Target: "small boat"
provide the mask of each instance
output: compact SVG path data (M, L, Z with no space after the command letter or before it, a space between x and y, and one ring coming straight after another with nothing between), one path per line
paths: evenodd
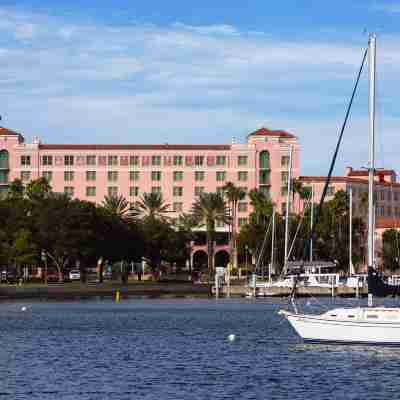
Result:
M385 282L375 269L374 252L374 199L373 195L374 179L374 138L375 104L375 79L376 39L375 35L370 34L368 44L368 48L364 54L363 60L353 93L353 98L367 53L369 57L369 164L368 168L369 172L368 243L368 307L346 308L336 308L319 315L305 314L298 313L294 298L296 287L295 281L291 297L294 308L294 312L282 310L278 313L286 318L298 334L305 342L322 343L338 343L372 345L400 346L400 308L372 307L372 296L400 295L400 286L395 285ZM331 167L332 171L338 149L338 146ZM325 190L329 183L330 171L325 186ZM323 195L320 202L322 206Z

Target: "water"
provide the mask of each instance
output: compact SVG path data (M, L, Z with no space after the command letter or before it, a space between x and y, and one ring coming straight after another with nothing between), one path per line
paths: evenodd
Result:
M11 303L0 303L0 399L83 400L144 399L149 400L186 399L359 399L396 398L400 390L399 372L400 350L381 348L303 345L289 326L276 312L287 303L279 300L219 300L158 300L132 299L116 304L110 301ZM354 301L336 299L334 305L355 305ZM325 299L322 306L332 306L332 299ZM321 299L317 304L312 302L311 307L321 308ZM235 334L235 341L227 340L230 334Z

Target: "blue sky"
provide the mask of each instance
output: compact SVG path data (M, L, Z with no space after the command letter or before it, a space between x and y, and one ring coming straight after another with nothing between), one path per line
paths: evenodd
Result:
M237 2L223 0L183 1L82 0L78 1L22 0L15 2L0 0L0 113L3 117L2 125L22 132L29 139L36 134L46 143L230 143L233 136L240 140L249 132L263 126L288 130L298 136L303 146L301 166L301 174L325 174L367 38L365 30L378 32L377 166L398 169L397 149L400 120L397 104L400 70L399 32L400 2L382 1L258 1ZM336 170L339 175L347 164L357 167L367 164L367 78L364 74Z

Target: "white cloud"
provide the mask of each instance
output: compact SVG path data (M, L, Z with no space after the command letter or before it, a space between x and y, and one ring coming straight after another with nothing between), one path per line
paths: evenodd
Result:
M14 37L14 41L0 40L0 101L5 124L28 134L38 133L45 142L198 142L227 143L232 136L243 137L249 131L263 125L291 130L299 136L304 146L302 166L310 173L308 166L321 168L332 148L361 58L362 43L349 41L341 43L313 38L307 41L288 41L274 38L261 32L243 32L230 25L192 26L178 22L168 27L141 25L115 27L81 24L41 15L30 15L0 8L0 31L6 36ZM380 80L379 86L386 112L390 118L397 99L400 57L398 37L384 35L378 42ZM364 129L363 124L353 124L349 142L352 152L346 162L358 159L354 152L360 139L359 135ZM356 119L366 112L366 101L360 92L354 114ZM394 132L397 121L391 120L390 131ZM391 135L389 145L395 143L395 136ZM17 26L24 26L18 37ZM316 139L323 133L324 142ZM365 81L362 88L365 93Z

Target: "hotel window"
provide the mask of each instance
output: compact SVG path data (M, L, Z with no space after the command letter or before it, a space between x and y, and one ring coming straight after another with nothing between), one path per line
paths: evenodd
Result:
M183 163L183 157L181 156L174 156L173 159L173 165L176 166L181 166Z
M195 156L195 165L198 166L203 166L204 160L204 156Z
M394 196L392 197L394 197L394 201L398 201L398 192L396 192L398 191L394 192Z
M216 193L223 197L225 193L224 187L217 187L216 189Z
M96 187L86 187L86 195L87 197L91 197L96 196Z
M327 191L327 196L333 196L335 192L335 187L333 186L328 186Z
M21 171L21 179L23 182L27 182L30 181L31 177L31 172L29 171Z
M139 180L139 176L140 177L139 171L130 171L129 176L129 177L131 181L135 181Z
M64 171L64 181L73 181L74 179L74 171Z
M247 224L247 218L238 218L238 226L241 227L242 227Z
M382 189L380 196L380 199L384 201L385 199L385 193Z
M139 194L139 187L135 186L134 187L130 187L130 196L138 196Z
M74 165L74 156L72 155L65 155L64 158L64 165L66 166L70 166Z
M195 196L200 196L204 191L204 187L197 186L194 188L194 192Z
M96 171L86 171L86 180L89 181L95 181L96 179Z
M109 183L110 182L116 182L118 179L118 171L108 171L107 175Z
M246 156L238 156L238 166L243 166L247 165L248 161L248 157Z
M390 217L392 216L392 208L393 207L389 206L387 208L387 216Z
M248 204L245 202L239 202L238 205L238 211L241 212L247 212L248 208Z
M281 167L284 167L285 168L289 166L289 162L290 158L289 156L282 156L281 159Z
M151 180L154 181L160 181L161 179L161 171L152 171L151 174Z
M114 155L109 155L108 158L108 165L111 166L117 166L118 164L118 156Z
M87 155L86 158L86 164L89 165L96 165L96 156L94 155Z
M287 184L288 182L288 171L284 171L282 172L281 173L281 180L282 184Z
M151 190L152 193L161 194L161 187L159 186L155 186L157 187L152 187Z
M217 155L216 158L216 165L222 166L226 164L226 156L221 155Z
M282 186L281 189L281 196L287 196L288 190L287 186Z
M226 172L224 171L217 171L216 174L216 180L219 181L225 181L226 176Z
M175 196L179 197L183 196L183 187L179 187L175 186L174 188L173 186L173 196Z
M246 171L239 171L238 174L238 180L241 181L247 181L248 177L248 172Z
M30 166L31 164L31 156L29 155L22 155L21 158L21 166Z
M160 166L161 164L161 156L157 155L158 156L152 156L151 158L151 162L152 166Z
M181 202L174 202L173 205L173 212L182 212L183 208L183 203Z
M392 193L393 192L389 191L387 193L387 200L390 201L392 200Z
M45 155L43 156L42 157L42 165L50 166L53 165L53 159L52 155Z
M173 174L173 180L176 181L182 181L183 179L183 172L181 171L174 171Z
M204 179L205 174L204 171L195 171L195 181L203 181Z
M64 187L64 194L68 195L69 197L73 197L74 195L74 187L66 186L68 187Z
M42 177L46 179L49 182L53 181L52 180L52 171L46 171L42 172Z
M263 169L265 170L260 170L259 175L260 184L266 185L270 184L270 170L267 170Z
M117 197L118 195L118 187L114 186L110 186L109 188L108 186L108 196L111 197Z
M129 164L132 166L138 166L139 164L139 156L130 156L129 159Z

